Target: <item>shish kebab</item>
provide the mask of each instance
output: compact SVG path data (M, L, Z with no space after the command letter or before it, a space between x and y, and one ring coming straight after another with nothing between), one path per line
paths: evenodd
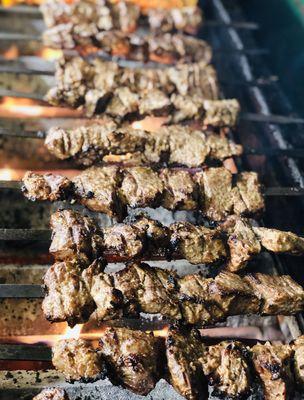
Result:
M183 64L172 67L160 68L135 68L121 67L116 63L102 60L98 58L87 59L75 56L71 57L65 56L57 62L55 77L56 85L46 94L46 99L50 104L58 106L66 105L75 108L82 106L88 115L103 114L118 120L139 118L147 115L168 117L171 123L178 123L185 120L199 119L204 125L219 126L235 126L240 108L238 101L234 99L228 100L219 100L218 87L216 73L213 67L208 65L209 55L207 61L202 57L198 63Z
M288 253L294 255L304 255L304 239L290 232L285 232L274 229L252 226L248 220L232 216L216 228L211 229L186 222L175 222L167 227L143 214L136 215L123 224L119 224L101 229L93 219L71 210L62 210L53 214L50 221L52 236L50 251L56 261L76 261L81 265L87 266L99 257L105 258L108 262L121 261L130 261L136 259L147 259L155 254L168 259L179 257L183 258L194 264L212 264L218 262L226 263L226 269L232 272L237 272L243 269L249 260L258 254L264 249L278 253Z
M57 371L63 374L67 381L93 382L108 377L114 385L119 385L139 395L148 395L154 388L159 379L165 378L177 392L188 400L208 399L208 384L213 387L213 395L231 399L247 399L256 387L262 386L263 398L270 400L287 400L292 398L296 387L299 391L303 391L304 383L303 367L304 337L300 337L290 344L285 344L266 342L250 346L238 340L226 340L211 344L195 329L189 330L176 327L170 327L166 338L157 337L150 333L124 328L107 327L101 334L97 347L90 342L82 339L61 339L52 348L52 362ZM34 400L67 400L64 390L53 388L40 393Z
M46 34L49 38L53 35L58 36L58 30L62 36L63 32L68 35L84 38L85 41L103 31L118 30L127 33L131 33L137 29L141 23L141 19L144 19L144 26L154 31L162 32L181 31L191 34L195 34L202 22L202 11L198 6L175 8L149 8L142 10L137 4L133 4L129 2L121 1L115 4L105 0L75 0L70 3L60 0L48 0L43 2L40 7L47 30Z
M63 176L50 173L40 174L28 171L23 178L22 190L25 196L32 201L58 201L69 200L80 203L92 211L104 213L111 217L121 220L127 215L127 207L136 208L150 207L155 208L162 206L170 210L186 210L190 211L199 210L208 218L215 221L220 221L231 215L256 215L262 212L264 208L264 200L257 174L253 172L244 172L234 175L224 167L194 170L166 168L159 170L154 170L150 167L139 167L121 168L117 166L89 167L71 180Z
M226 271L222 272L214 278L206 278L199 274L191 274L180 278L174 271L150 266L144 263L135 263L129 264L121 271L109 273L105 272L106 263L103 259L98 259L85 269L75 261L56 262L47 271L44 278L45 294L42 305L43 312L47 320L54 322L66 322L71 326L88 321L91 316L98 321L117 320L123 318L139 318L141 313L160 316L168 320L199 326L210 326L226 320L228 316L253 314L260 315L294 315L304 311L304 289L289 276L274 276L258 273L242 276Z

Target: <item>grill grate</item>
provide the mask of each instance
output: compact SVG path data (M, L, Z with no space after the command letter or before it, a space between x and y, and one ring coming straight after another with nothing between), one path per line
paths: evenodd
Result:
M280 89L279 83L272 79L266 79L264 83L256 77L270 76L263 62L262 57L265 51L256 47L252 34L259 26L245 21L240 9L230 0L212 0L204 7L209 22L201 32L214 49L228 48L230 53L229 57L224 54L214 57L214 62L222 84L224 97L236 97L240 99L246 118L241 119L239 130L230 133L249 149L265 149L276 148L272 152L274 157L245 156L236 164L239 170L247 169L256 170L261 174L266 187L298 187L304 191L302 151L296 143L303 143L303 120L291 114L291 108ZM56 372L13 371L9 373L0 371L0 399L30 398L43 387L57 384L66 387L71 399L82 398L90 398L137 399L143 398L111 385L108 380L86 385L77 384L71 385L64 383L63 378ZM267 226L274 226L280 229L292 230L300 234L302 226L298 215L303 215L304 201L303 196L295 196L284 198L277 196L267 199L266 212L263 223ZM278 327L285 339L294 338L304 331L304 320L302 316L279 318L259 318L253 317L229 318L227 326L256 326L267 336L268 327ZM253 267L267 273L289 273L299 282L304 285L301 269L301 261L285 256L280 257L263 254ZM25 245L43 235L45 240L50 237L45 225L42 230L22 229L0 229L0 241L23 241ZM20 298L31 298L42 297L41 285L22 285L8 284L0 286L0 298L16 297L16 288ZM181 399L163 379L148 398L174 400ZM22 357L26 357L26 350L30 355L28 359L41 350L31 346L26 348L18 346L18 349L2 345L0 349L0 358L13 349L12 358L18 359L17 354L24 350ZM16 36L10 39L2 32L0 39L16 40ZM45 356L42 360L49 359L49 349L44 348ZM9 181L5 193L11 193L9 189L13 183ZM33 94L32 99L43 99L39 94ZM35 15L36 9L24 8ZM7 91L1 95L13 95L13 92ZM19 40L28 40L25 35L21 35ZM31 131L31 135L36 139L36 131ZM11 12L6 10L0 9L0 13ZM177 213L169 218L179 218ZM18 7L19 11L23 13L23 7ZM46 214L50 213L52 209L47 209ZM11 136L19 134L14 131ZM7 70L1 72L13 72ZM103 220L103 224L109 223ZM138 326L137 320L134 324Z

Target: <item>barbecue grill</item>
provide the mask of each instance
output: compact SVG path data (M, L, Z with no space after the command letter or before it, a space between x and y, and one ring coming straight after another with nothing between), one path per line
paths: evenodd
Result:
M64 387L71 399L98 399L111 397L115 399L137 399L142 398L105 380L87 384L65 382L63 376L52 368L50 345L59 338L76 335L78 327L68 330L65 323L49 324L41 312L42 277L53 260L48 252L50 240L49 220L52 213L59 207L83 210L80 205L28 203L19 191L14 190L26 170L43 171L56 171L68 176L74 176L76 167L71 161L59 161L45 150L41 137L47 129L55 125L71 127L83 122L83 117L78 111L48 106L42 102L42 96L52 84L53 64L41 56L50 55L40 42L43 25L39 11L34 6L17 6L10 8L0 8L0 47L2 51L0 75L2 101L0 105L1 126L0 131L0 315L0 399L30 399L44 387L55 386ZM233 2L222 0L211 0L203 4L206 22L198 35L210 43L215 52L213 62L218 72L223 98L238 98L242 106L242 114L237 128L229 130L229 136L249 150L231 166L238 171L253 170L258 172L266 188L274 188L274 193L279 195L266 197L266 211L260 224L302 234L301 217L304 209L303 150L303 120L292 113L292 109L277 80L273 79L262 58L267 49L258 48L252 34L259 26L245 20L240 8ZM202 330L205 336L248 338L253 340L278 340L289 342L304 333L304 319L302 314L295 317L265 317L249 316L229 317L227 322ZM304 285L300 258L263 253L250 263L249 270L272 274L290 274L299 284ZM159 335L165 335L168 324L165 320L144 316L139 320L121 320L113 323L138 329L158 331ZM181 220L199 223L204 222L198 212L149 210L150 215L166 224ZM208 277L216 273L205 265L194 266L183 260L167 261L154 260L151 264L187 274L200 271ZM147 398L162 399L183 399L162 379ZM100 331L108 324L97 325L91 320L81 330L82 337L96 340ZM109 226L112 222L107 216L97 215L100 226ZM107 270L114 271L120 269L122 264L109 264ZM33 132L24 137L24 131ZM255 393L257 399L261 393Z

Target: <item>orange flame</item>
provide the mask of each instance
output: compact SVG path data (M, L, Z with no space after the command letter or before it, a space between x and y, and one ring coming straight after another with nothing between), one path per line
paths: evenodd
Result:
M54 118L75 117L79 117L83 116L83 112L80 110L75 110L67 108L61 107L44 106L39 102L31 99L21 98L4 97L0 105L0 117L21 117L26 118L37 117Z
M17 46L15 45L11 45L8 49L3 52L2 55L5 59L10 60L12 60L18 57L19 55L19 50Z
M7 7L11 7L20 4L35 5L39 5L41 4L43 0L2 0L1 3L2 6Z
M43 58L43 59L51 61L59 59L62 55L63 54L62 50L57 49L53 49L45 47L38 51L37 56Z

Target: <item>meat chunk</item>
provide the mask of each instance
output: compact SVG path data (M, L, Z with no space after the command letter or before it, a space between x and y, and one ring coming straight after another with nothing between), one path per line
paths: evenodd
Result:
M290 362L292 353L292 348L288 345L273 345L268 342L264 345L260 344L255 345L252 349L253 355L253 361L255 369L263 385L264 395L265 400L287 400L292 391L293 386L292 381L291 366Z
M106 251L111 254L118 255L123 258L124 257L128 259L139 257L145 249L146 243L146 237L145 232L142 231L137 227L133 225L121 224L115 224L115 225L104 229L104 244Z
M113 383L121 385L140 395L147 395L155 386L160 376L160 362L158 341L153 335L138 331L134 331L123 328L106 328L101 337L100 342L99 352L106 361L108 367L110 379Z
M119 168L114 166L107 167L92 167L84 171L73 179L75 190L75 194L81 203L91 210L105 213L111 217L117 217L120 219L124 214L124 210L118 198L117 193L121 177L120 174Z
M259 254L261 250L260 242L257 237L251 225L245 219L241 219L237 217L229 217L225 223L221 227L221 231L226 232L227 236L227 242L230 252L229 261L227 265L227 269L232 272L236 272L244 268L249 260L255 255Z
M103 379L105 375L105 366L99 354L92 346L89 341L85 341L81 339L64 339L56 342L53 348L52 362L57 371L62 373L67 381L72 382L76 381L87 382L93 382L99 379Z
M103 266L96 260L90 267L83 271L82 278L85 283L87 289L94 301L96 306L94 317L99 321L108 320L122 317L123 311L123 296L121 292L115 288L113 274L107 274L103 272Z
M124 175L120 190L120 194L123 202L133 208L137 207L141 207L150 206L154 207L160 204L161 197L164 189L163 184L160 178L157 173L150 168L146 167L134 167L124 171Z
M209 148L209 153L208 155L211 159L220 160L234 156L239 156L243 153L243 149L242 145L237 144L229 140L225 137L214 134L210 134L206 139L206 144Z
M295 341L294 346L294 369L295 373L296 381L301 390L304 388L304 336L301 336Z
M183 257L193 264L212 263L220 260L226 256L226 251L224 242L217 235L216 231L200 226L196 226L187 222L178 222L170 225L171 235L171 242L174 250L175 250Z
M82 279L81 278L81 270L78 266L68 262L63 262L59 263L56 263L49 268L46 273L44 278L44 282L46 290L46 294L42 306L44 314L48 320L54 322L67 321L70 326L73 326L78 323L86 322L96 307L93 300Z
M304 289L299 285L289 276L285 275L279 276L275 276L257 273L248 275L245 277L245 281L251 286L255 294L261 301L261 308L260 312L263 314L273 315L282 314L284 315L292 313L297 313L303 311L304 307Z
M49 173L41 175L30 171L28 171L23 178L22 182L23 182L22 190L25 196L32 201L52 201L65 200L72 192L72 185L70 180L60 175L56 175Z
M242 343L238 342L231 342L225 341L216 345L208 347L203 354L200 360L204 374L207 376L209 382L214 388L214 394L220 397L235 399L242 398L247 398L250 392L251 384L251 377L248 351Z
M197 208L197 189L196 184L193 180L190 173L187 171L181 170L167 169L163 169L160 174L161 179L165 188L162 203L163 207L167 209L175 210L179 209L184 210L192 210Z
M216 221L224 220L227 216L233 213L238 215L246 211L246 207L240 196L238 189L232 186L232 176L231 172L224 168L210 168L207 170L196 174L197 181L200 186L201 194L203 201L203 213L209 218Z
M98 228L95 222L90 218L84 216L77 212L70 210L61 210L51 215L50 223L52 231L52 240L50 248L50 253L54 256L56 260L62 261L75 260L83 265L87 265L95 259L101 257L103 250L102 232Z
M236 124L239 111L240 111L240 106L237 100L233 99L229 99L220 101L215 101L205 100L203 103L206 114L205 119L205 124L208 125L233 126Z
M253 172L243 172L238 175L236 184L239 191L241 197L246 206L246 210L248 214L256 214L260 213L264 210L265 206L264 199L261 190L261 186L258 177L257 173Z
M203 375L199 360L204 351L204 346L200 339L199 333L195 331L187 332L182 332L176 329L171 328L166 338L166 353L170 382L176 391L188 400L196 400L208 397L208 392L207 383Z
M68 396L67 395L63 389L59 388L47 388L49 389L44 389L43 391L33 398L33 400L69 400Z
M289 253L293 255L299 255L303 254L304 250L304 239L298 236L291 232L286 232L274 229L265 228L261 227L253 227L253 231L259 239L263 247L270 251L277 253Z
M164 133L168 133L169 141L170 152L169 161L172 164L178 164L183 165L185 164L190 167L195 167L203 164L210 152L210 148L206 141L206 138L202 131L194 130L194 131L180 125L172 125L174 126L163 127Z

